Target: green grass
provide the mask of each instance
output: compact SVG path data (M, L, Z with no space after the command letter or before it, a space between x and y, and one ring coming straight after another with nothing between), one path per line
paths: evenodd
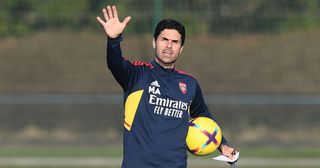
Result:
M23 166L24 167L18 166L7 166L4 168L84 168L82 167L74 167L70 166L64 167L46 166L38 166L40 167L34 166L29 166L31 167L25 166L27 167ZM118 167L86 167L89 168L120 168ZM288 168L286 167L277 167L271 166L273 167L258 167L261 168ZM216 168L229 168L229 166L224 166L226 167L213 167ZM320 168L318 167L307 167L310 168ZM251 167L246 167L249 168L255 168L257 167L253 167L249 166ZM187 167L190 168L196 168L194 167ZM201 167L196 167L199 168L203 168ZM202 167L205 168L209 168L207 167ZM0 168L2 168L1 165ZM298 168L300 167L295 167Z
M297 148L285 148L267 147L261 147L257 148L245 148L241 149L241 155L242 157L259 158L320 158L320 152L319 148L305 148L301 147Z
M122 157L122 147L109 147L105 146L101 147L64 147L58 146L60 147L1 147L0 153L0 157L55 157L59 158L70 157L74 157L85 158L96 157L117 158ZM320 150L317 148L292 148L270 147L251 147L249 148L241 148L240 150L242 158L320 158ZM215 154L206 157L211 157L214 155L220 155L217 151ZM192 158L198 158L200 157L189 155L191 159ZM200 158L206 158L205 156Z
M0 168L85 168L82 166L78 167L80 166L2 166L4 167L0 166ZM117 167L104 167L106 166L95 167L89 166L91 167L85 167L88 168L119 168Z
M305 148L307 147L293 148L273 147L257 147L255 148L251 147L249 148L243 148L239 149L239 150L241 154L241 158L259 158L282 159L307 158L311 159L320 158L320 150L317 148ZM206 157L200 157L205 159L212 158L214 156L220 155L220 153L216 151L213 155L205 156ZM189 158L200 158L197 156L192 156L190 153Z
M122 155L122 149L119 147L1 147L0 153L0 157L58 157L56 158L63 157L78 157L82 158L95 157L106 157L110 158L115 157L121 157Z
M96 157L103 158L121 158L122 154L122 147L106 147L108 146L100 147L65 147L59 146L61 147L1 147L0 153L0 157L6 158L15 157L24 157L47 158L51 157L58 158L92 158ZM285 159L304 158L311 158L316 159L320 158L320 151L315 148L283 148L270 147L272 148L264 147L246 148L242 147L240 151L241 151L241 158L281 158ZM0 168L82 168L83 166L24 166L16 166L0 165ZM204 157L200 157L189 155L189 159L211 159L215 155L219 155L218 152L212 155ZM118 167L94 166L93 165L85 168L116 168ZM227 165L223 167L214 167L217 168L225 168L230 167ZM271 167L274 168L282 168L281 166L277 167ZM263 168L272 168L270 167L264 166ZM196 168L194 167L190 166L187 168ZM204 167L196 167L199 168L206 168ZM315 167L307 167L310 168L317 168ZM246 167L249 168L254 168L252 167Z

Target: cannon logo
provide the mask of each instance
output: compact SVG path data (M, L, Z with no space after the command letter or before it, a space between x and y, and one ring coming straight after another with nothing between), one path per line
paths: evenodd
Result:
M185 94L187 93L187 87L186 83L182 82L179 82L179 87L182 93Z

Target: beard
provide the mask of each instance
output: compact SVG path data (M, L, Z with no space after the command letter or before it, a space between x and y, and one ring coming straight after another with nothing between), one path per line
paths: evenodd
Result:
M174 64L175 63L177 59L172 60L168 61L166 61L160 57L159 56L158 54L155 54L157 60L164 64L171 65L169 64Z
M157 62L165 68L174 68L174 65L177 60L178 57L175 59L168 61L166 61L160 57L159 56L156 52L155 55Z
M174 68L175 64L175 63L178 59L180 53L178 51L177 53L175 52L170 48L165 48L161 50L158 50L157 46L155 46L155 59L162 67L167 68ZM170 56L166 56L166 54L170 54Z

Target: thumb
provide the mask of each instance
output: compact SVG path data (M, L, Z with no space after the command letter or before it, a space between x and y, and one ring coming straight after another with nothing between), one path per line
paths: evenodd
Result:
M123 24L127 25L130 20L131 20L131 16L129 16L125 18L123 22Z

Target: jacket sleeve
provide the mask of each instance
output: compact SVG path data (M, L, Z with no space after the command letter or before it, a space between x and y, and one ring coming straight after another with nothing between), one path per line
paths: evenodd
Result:
M214 118L210 112L206 104L205 103L202 93L201 89L198 83L197 83L195 96L194 97L191 103L190 110L190 115L192 118L201 117L207 117L212 119L218 123ZM223 135L222 138L221 144L228 144L227 140L226 140Z
M132 88L135 82L139 79L139 75L141 75L141 69L137 67L136 67L129 61L125 59L122 55L120 44L122 40L122 36L119 36L113 39L108 37L107 44L106 58L107 62L107 67L109 68L117 82L120 84L124 91L126 91Z

